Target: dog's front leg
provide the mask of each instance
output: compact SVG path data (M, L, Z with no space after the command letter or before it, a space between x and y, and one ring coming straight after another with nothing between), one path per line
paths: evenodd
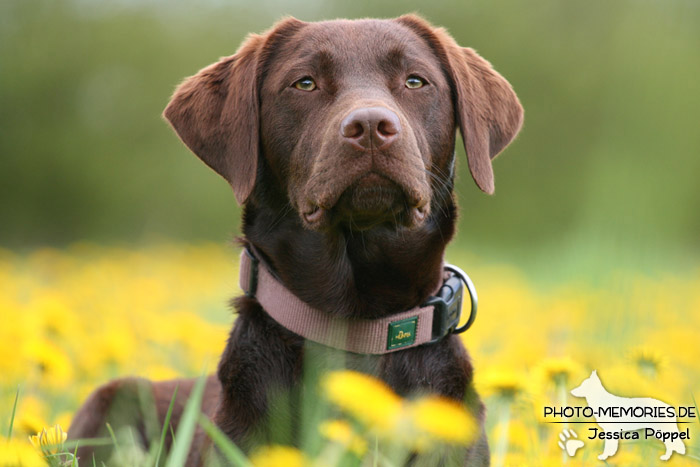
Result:
M272 442L292 442L279 437L290 433L280 433L280 423L287 423L292 428L293 398L290 391L300 379L303 356L303 339L291 333L272 320L254 299L242 297L235 302L239 315L221 358L218 373L222 389L219 404L212 420L228 437L245 451L252 446ZM275 419L275 427L267 426L272 414Z
M606 439L604 445L604 449L602 454L598 456L598 460L604 460L611 456L615 454L618 448L619 440L615 439Z
M458 336L453 335L433 345L414 348L386 356L382 363L383 378L402 396L431 393L462 402L477 421L479 432L472 445L463 449L450 449L438 454L438 458L416 458L414 465L440 465L451 466L455 465L488 466L490 457L489 449L484 427L485 409L473 386L472 369L467 352Z

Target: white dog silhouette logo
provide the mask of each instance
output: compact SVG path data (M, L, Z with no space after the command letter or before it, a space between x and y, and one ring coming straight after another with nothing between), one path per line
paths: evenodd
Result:
M627 398L614 395L608 392L603 386L595 370L579 386L570 391L573 396L585 398L588 405L592 410L597 424L601 426L602 432L596 436L605 440L603 453L597 459L604 460L616 453L618 448L619 439L633 439L638 438L640 434L626 433L643 430L646 438L648 432L664 434L663 436L653 435L663 441L667 451L659 458L665 461L669 459L674 451L685 455L685 446L681 438L681 434L678 428L675 416L667 416L673 409L670 405L652 398ZM639 413L643 415L629 415Z

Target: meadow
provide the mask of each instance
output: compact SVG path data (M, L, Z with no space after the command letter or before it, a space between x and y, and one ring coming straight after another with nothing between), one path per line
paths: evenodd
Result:
M76 409L93 389L110 379L133 374L157 380L213 372L234 318L227 301L237 294L237 251L223 241L237 231L240 214L228 185L193 156L159 117L178 81L221 57L233 53L249 32L263 31L286 14L308 21L337 18L392 17L416 11L483 55L511 82L526 110L525 125L516 142L495 163L497 193L486 197L470 182L466 156L458 142L456 194L460 205L459 233L447 257L470 274L480 295L479 317L463 338L474 362L476 384L488 408L487 427L494 466L598 465L603 440L587 440L588 423L547 423L543 407L585 404L569 392L596 369L607 389L617 395L655 397L675 406L692 406L700 395L700 205L697 111L700 106L700 7L689 0L480 1L430 0L237 2L36 0L0 1L0 367L0 466L70 462L69 445L60 448L64 454L44 456L29 440L46 427L45 440L60 441ZM253 456L255 465L362 465L397 466L408 448L405 435L451 444L469 442L470 415L435 400L403 401L381 384L341 373L352 393L334 392L331 375L320 392L346 415L305 427L316 447L302 452L277 446ZM646 442L623 441L607 466L655 466L664 446L653 440ZM685 456L675 454L666 465L700 465L700 425L694 420ZM353 400L368 401L367 408L389 407L394 425L382 430ZM571 458L557 445L564 429L576 431L584 446ZM155 465L157 454L122 448L131 459L116 465ZM161 453L159 464L177 465L177 455ZM238 454L239 466L250 462Z
M157 380L183 376L195 377L214 369L235 315L226 305L229 298L237 294L237 249L215 244L165 243L136 249L77 244L61 249L43 248L17 252L0 249L0 466L41 465L46 459L58 466L61 459L70 465L70 454L42 459L28 438L57 423L66 432L73 413L92 390L111 378L135 374ZM609 391L622 396L654 397L676 406L694 405L700 379L700 314L690 311L700 309L700 271L687 275L650 276L625 270L611 272L603 287L582 283L537 284L517 269L485 261L456 249L448 259L469 271L480 295L480 313L473 327L462 336L474 362L476 385L488 407L487 429L494 465L601 465L634 466L658 465L664 447L660 441L621 441L619 451L604 464L596 459L604 441L587 439L589 424L552 424L543 415L544 406L586 405L568 393L595 369ZM396 417L413 420L413 437L434 438L438 444L470 441L470 416L438 400L403 401L378 382L342 372L325 378L325 396L347 415L312 427L322 448L310 454L276 445L253 456L254 465L394 465L400 457L376 453L377 438L409 450L401 430L376 426L366 407L394 407ZM700 465L700 425L696 419L689 425L691 436L685 456L674 455L666 465ZM563 428L574 429L585 444L574 457L568 457L557 444ZM142 465L154 465L153 457L139 456ZM368 402L364 408L352 404L359 396ZM14 425L8 438L9 420ZM19 394L14 416L15 395Z

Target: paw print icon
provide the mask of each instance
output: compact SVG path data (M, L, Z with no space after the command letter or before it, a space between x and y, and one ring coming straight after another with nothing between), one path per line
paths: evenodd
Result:
M558 442L558 446L567 453L569 457L574 457L578 449L584 446L584 442L578 439L578 437L574 430L564 429L559 435L560 441Z

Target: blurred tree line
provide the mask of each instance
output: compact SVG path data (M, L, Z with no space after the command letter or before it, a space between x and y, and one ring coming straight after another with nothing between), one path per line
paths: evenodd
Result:
M159 115L179 81L222 56L232 54L248 32L261 32L286 13L308 21L341 17L390 17L413 11L448 29L460 44L474 47L512 83L526 110L525 128L516 142L495 162L497 194L491 198L479 192L470 179L462 150L458 188L461 206L460 243L507 258L522 255L547 260L564 250L585 257L600 251L628 251L633 259L641 254L678 259L696 257L700 244L700 1L688 0L538 0L529 2L513 0L352 1L250 2L214 0L195 2L156 0L5 0L0 3L0 246L20 248L43 244L60 245L84 239L103 242L140 242L156 238L225 241L238 231L238 211L229 186L186 150Z

